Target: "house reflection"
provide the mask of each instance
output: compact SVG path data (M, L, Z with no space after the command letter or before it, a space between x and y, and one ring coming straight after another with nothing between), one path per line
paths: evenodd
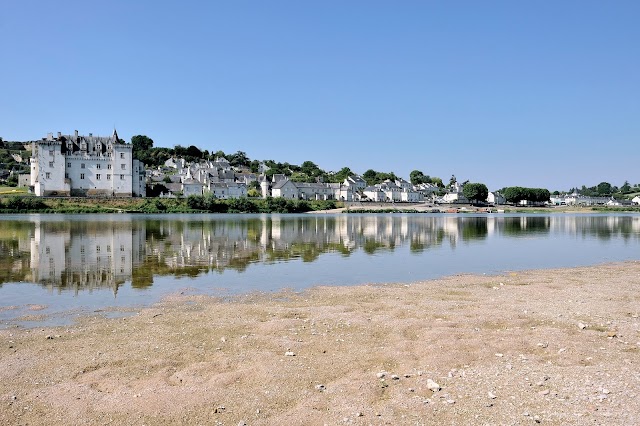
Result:
M408 252L418 254L446 247L455 249L457 245L481 243L490 238L506 238L528 235L544 236L550 233L568 235L590 235L600 239L615 237L637 238L640 233L640 216L582 216L542 215L538 216L413 215L380 214L376 215L345 214L341 215L258 215L95 216L25 216L24 220L0 220L0 283L21 281L38 283L55 291L90 291L94 289L111 289L115 295L122 284L130 282L133 287L142 288L152 285L156 276L195 276L212 271L234 270L243 272L252 262L272 263L293 260L312 262L324 253L347 257L359 251L368 255L381 255L405 247Z

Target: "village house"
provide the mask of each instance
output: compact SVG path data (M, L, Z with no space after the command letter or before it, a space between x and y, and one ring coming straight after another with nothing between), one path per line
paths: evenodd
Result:
M490 204L497 205L501 205L506 204L506 198L498 191L488 192L487 202Z
M270 180L265 176L260 176L258 180L263 198L270 197L281 197L289 199L316 200L333 200L352 201L357 198L356 186L353 182L350 186L345 183L323 183L319 182L315 183L297 182L293 182L286 176L282 174L274 174Z
M90 196L123 197L142 197L146 196L145 172L143 164L132 157L132 145L121 143L115 130L111 136L103 137L90 135L81 137L76 129L74 135L62 135L59 131L56 138L50 133L40 141L32 143L31 169L29 187L36 196Z

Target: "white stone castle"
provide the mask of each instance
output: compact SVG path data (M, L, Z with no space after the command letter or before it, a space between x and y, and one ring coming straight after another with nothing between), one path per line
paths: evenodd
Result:
M144 164L132 158L132 145L121 143L115 130L111 136L103 137L90 135L81 137L76 130L74 135L62 135L59 131L56 138L51 132L41 141L32 142L30 184L36 196L94 196L117 197L144 197L146 193Z

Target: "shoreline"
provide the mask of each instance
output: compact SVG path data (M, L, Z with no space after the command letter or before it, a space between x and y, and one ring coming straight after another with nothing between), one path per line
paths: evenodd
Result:
M0 349L0 423L5 424L171 424L312 424L500 424L512 423L575 424L634 424L640 422L640 378L636 367L640 361L640 260L585 267L511 272L497 275L458 275L422 282L342 287L316 287L300 292L254 293L228 298L176 294L132 316L114 319L88 315L71 326L30 329L12 328L0 330L3 345ZM441 390L430 390L430 380L437 382Z

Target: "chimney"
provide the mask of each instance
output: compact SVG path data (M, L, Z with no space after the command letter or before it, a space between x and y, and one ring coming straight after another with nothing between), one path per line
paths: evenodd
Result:
M59 139L62 135L61 134L61 132L57 132L57 136Z
M75 137L78 138L78 130L75 130Z
M52 141L53 139L53 133L49 132L47 135L47 139L48 141Z
M89 133L89 137L92 137L92 133Z

